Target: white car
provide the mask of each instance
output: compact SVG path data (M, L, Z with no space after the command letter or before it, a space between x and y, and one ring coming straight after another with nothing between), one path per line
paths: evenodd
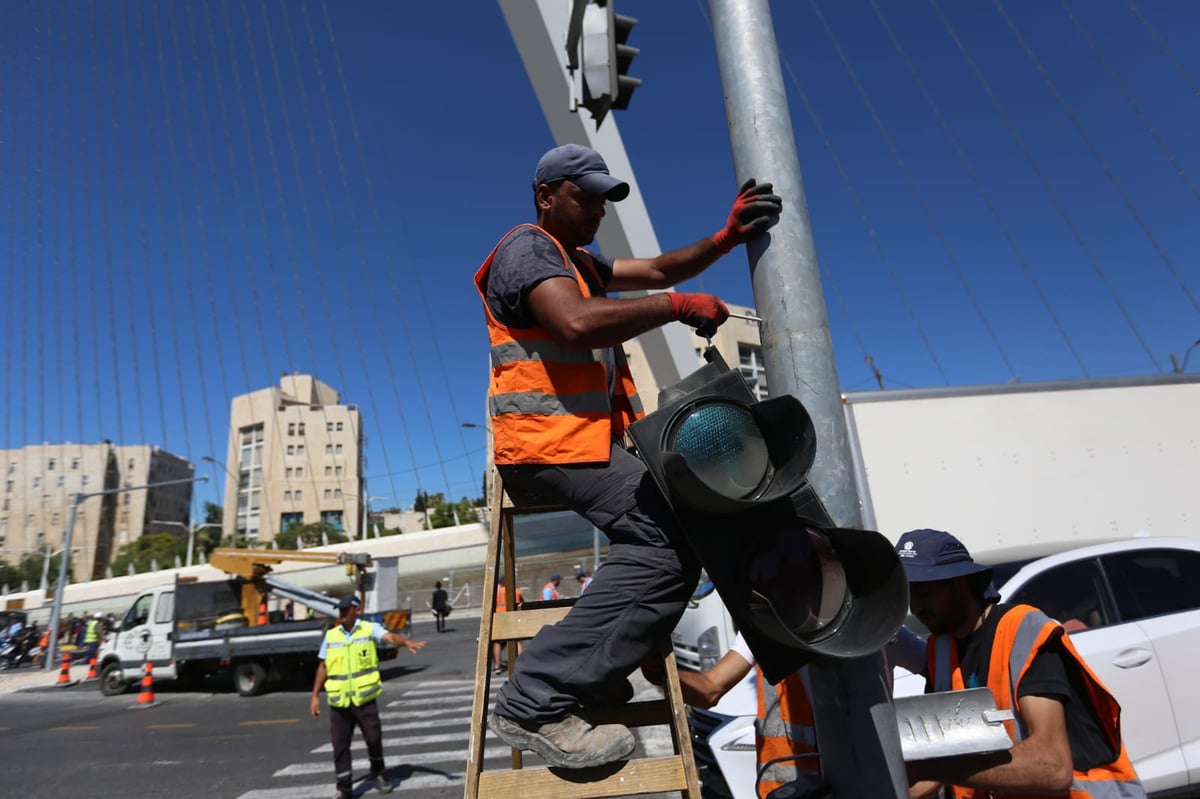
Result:
M1077 650L1121 704L1122 739L1147 792L1157 797L1200 795L1200 683L1190 671L1200 668L1200 538L1143 537L1083 547L1045 557L1001 563L993 572L1003 602L1035 605L1065 625ZM713 713L691 710L696 727L709 726L708 734L693 735L699 760L717 764L723 779L713 781L736 799L753 796L755 765L753 719L741 716L714 723ZM898 669L895 690L897 696L922 693L925 679ZM919 626L911 616L908 625L923 633Z

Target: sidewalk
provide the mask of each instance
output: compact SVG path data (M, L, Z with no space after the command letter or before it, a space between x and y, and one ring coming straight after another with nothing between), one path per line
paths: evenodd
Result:
M55 685L58 679L60 671L57 667L47 671L40 668L35 669L28 666L0 671L0 696L28 689L51 687ZM87 671L86 665L71 668L71 680L82 680ZM93 684L89 684L85 690L96 690Z

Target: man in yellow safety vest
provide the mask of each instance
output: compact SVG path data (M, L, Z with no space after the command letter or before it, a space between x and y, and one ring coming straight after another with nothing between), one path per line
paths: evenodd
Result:
M414 654L426 645L424 641L416 642L372 622L359 619L360 600L355 595L349 595L340 599L338 623L328 630L318 654L320 661L314 681L309 711L314 719L320 716L319 692L324 687L330 710L331 732L338 796L347 799L352 796L351 742L356 724L363 731L370 766L378 793L391 793L392 787L384 772L381 723L376 701L382 690L376 645L380 641L405 649Z

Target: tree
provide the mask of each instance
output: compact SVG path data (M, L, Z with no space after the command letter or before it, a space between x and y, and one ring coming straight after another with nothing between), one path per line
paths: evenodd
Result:
M223 507L211 502L204 502L204 523L211 524L223 524Z
M156 533L143 536L122 547L112 563L113 573L117 575L126 573L132 563L135 572L141 573L150 571L153 565L160 569L172 567L177 556L182 560L186 553L186 539L169 533Z
M331 544L345 542L349 540L342 530L327 522L317 522L308 524L292 523L282 532L275 539L280 549L297 549L305 547L320 546L327 542Z
M465 523L475 519L474 513L471 502L465 496L455 503L442 502L442 494L434 495L439 501L432 505L430 511L430 526L435 529L453 526L457 523Z

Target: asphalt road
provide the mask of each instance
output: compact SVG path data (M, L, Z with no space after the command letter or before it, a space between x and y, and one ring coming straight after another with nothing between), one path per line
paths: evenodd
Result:
M138 690L119 697L104 697L93 685L25 690L0 697L0 750L4 764L0 795L49 798L84 795L90 799L145 797L256 799L326 799L335 793L327 711L316 721L307 714L311 686L294 686L251 698L240 698L228 685L214 684L205 691L177 691L167 682L154 687L155 707L138 707ZM475 666L477 617L449 618L447 632L439 635L431 622L417 622L412 636L428 643L416 656L404 652L383 666L385 684L381 704L387 774L396 796L447 799L462 797ZM353 747L356 796L376 796L367 773L366 753L359 734ZM507 768L510 750L491 738L485 748L486 768ZM652 729L645 743L649 754L666 754ZM492 681L493 691L504 679L499 674Z

